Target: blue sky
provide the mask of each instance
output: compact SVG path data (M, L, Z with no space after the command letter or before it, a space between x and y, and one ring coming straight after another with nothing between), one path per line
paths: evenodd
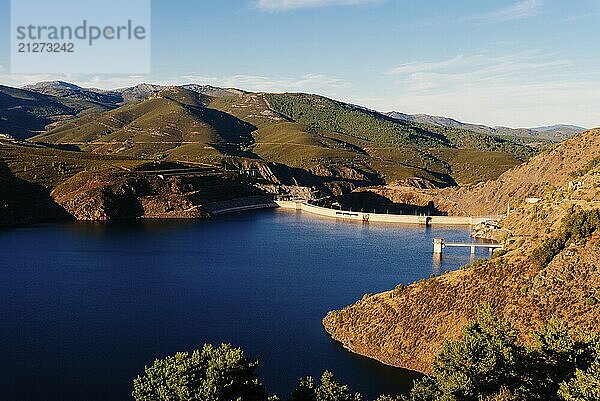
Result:
M443 115L466 121L491 125L534 126L558 123L568 123L592 127L600 124L600 0L456 0L238 0L216 1L181 0L154 1L152 5L152 74L147 76L31 75L11 75L8 71L9 31L3 28L0 33L0 83L17 86L42 80L61 79L87 86L114 88L142 82L177 84L192 82L235 87L256 91L301 91L317 93L381 110ZM9 25L9 0L0 0L0 27Z

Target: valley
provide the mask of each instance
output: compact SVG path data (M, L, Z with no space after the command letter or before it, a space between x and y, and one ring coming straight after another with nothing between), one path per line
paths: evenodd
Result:
M399 384L389 388L408 394L411 380L425 373L424 385L439 373L436 369L449 341L460 341L483 307L518 331L517 343L530 346L535 336L530 329L557 318L570 330L594 331L600 315L599 235L600 185L600 131L560 127L525 131L482 128L445 119L386 114L316 95L301 93L256 93L204 85L164 86L146 84L110 91L86 89L59 81L20 88L0 87L0 226L12 227L44 222L85 231L85 224L69 226L69 221L105 222L132 224L149 224L148 239L155 242L151 220L170 229L167 220L175 220L177 236L189 242L182 220L210 222L221 247L238 234L221 215L235 212L277 208L286 201L296 209L298 202L310 202L301 208L326 217L322 220L282 211L286 228L304 224L302 241L314 240L311 229L334 232L357 246L369 246L368 256L376 259L383 244L369 242L371 234L384 235L388 254L396 253L395 238L401 235L404 246L418 242L418 266L413 264L415 256L405 253L383 265L411 272L392 288L397 272L388 270L381 280L375 273L368 276L375 294L367 293L353 305L363 281L357 276L354 288L334 305L313 302L328 336L322 351L335 360L338 344L355 353L403 370L384 370L398 376ZM458 237L468 233L444 227L444 222L479 223L472 235L504 245L491 259L467 262L449 252L432 261L430 253L433 232ZM286 237L271 231L278 221L262 226L256 244L265 236L276 244L282 238L295 238L291 230ZM261 244L249 250L238 244L238 263L264 251ZM359 224L332 220L337 210L354 211ZM325 334L316 318L310 343L321 343ZM369 383L379 377L367 371L368 381L355 380L374 395ZM409 221L414 226L378 225L380 221ZM428 216L434 227L420 227L420 216ZM320 294L320 278L314 279L308 288ZM416 267L431 264L429 279ZM349 373L363 372L344 360ZM335 248L346 258L359 258L341 249ZM357 270L370 263L357 264L343 258ZM375 216L369 223L359 211ZM325 246L320 253L324 261L329 254ZM269 372L270 377L281 377L281 372ZM250 224L247 235L256 235ZM298 260L288 248L290 260ZM270 272L279 272L275 263Z
M34 84L21 89L0 87L0 107L3 111L0 128L2 161L14 176L45 189L73 218L96 219L155 217L203 217L205 213L188 212L200 204L188 198L206 184L194 182L185 191L171 183L158 184L155 177L148 178L140 171L150 166L168 165L178 170L212 167L221 180L220 188L232 187L223 191L223 200L259 196L309 199L350 194L354 191L375 186L396 186L416 190L466 186L494 179L551 144L549 140L533 141L448 127L401 121L371 110L315 95L258 93L191 84L177 87L141 84L134 87L109 91L82 88L63 81ZM142 212L139 197L153 197L154 201L168 204L159 211ZM85 212L72 210L73 201L93 205ZM106 202L125 207L127 212L107 212ZM113 194L123 192L126 186L135 190L117 202ZM170 187L175 193L165 198ZM85 185L94 176L94 184ZM181 204L172 210L171 203Z

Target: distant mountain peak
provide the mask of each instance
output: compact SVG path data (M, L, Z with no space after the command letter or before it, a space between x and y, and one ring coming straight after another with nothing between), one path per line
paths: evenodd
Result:
M23 88L28 90L32 90L40 92L43 90L51 89L53 90L68 89L74 91L81 91L84 89L77 85L63 81L57 80L52 81L44 81L31 85L24 86Z
M250 93L239 89L231 88L226 88L218 87L210 85L196 84L187 84L181 86L188 90L204 95L216 97L222 97L235 96Z
M467 130L485 134L539 139L544 140L561 141L570 137L576 134L587 130L586 128L570 125L562 124L558 124L550 126L533 128L511 128L503 126L496 126L492 127L479 124L466 123L451 118L424 114L418 114L412 115L394 111L386 113L389 117L400 120L443 127Z
M582 132L588 130L588 128L584 128L584 127L566 124L556 124L554 125L546 126L531 128L533 131L540 132L544 132L560 130L569 130Z

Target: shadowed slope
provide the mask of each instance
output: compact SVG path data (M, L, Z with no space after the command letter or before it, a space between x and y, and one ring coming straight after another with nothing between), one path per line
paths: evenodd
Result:
M30 91L7 87L0 85L0 134L9 134L18 139L25 139L45 130L46 126L65 116L73 117L76 111L58 101L53 97Z

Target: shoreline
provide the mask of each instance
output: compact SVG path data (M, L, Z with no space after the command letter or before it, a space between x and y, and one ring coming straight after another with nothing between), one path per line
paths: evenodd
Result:
M334 332L334 328L328 319L334 311L330 311L323 318L321 323L323 328L331 340L332 340L340 345L348 352L377 362L383 365L390 367L407 371L424 376L430 374L430 372L422 371L406 365L395 363L390 359L386 359L381 355L375 355L367 349L369 347L364 344L355 345L352 340L338 336ZM391 291L387 291L379 294L387 294Z
M279 205L268 197L266 196L259 195L255 196L250 196L224 201L213 202L202 205L201 208L206 211L212 216L217 216L247 211L266 209L275 209L279 207Z

